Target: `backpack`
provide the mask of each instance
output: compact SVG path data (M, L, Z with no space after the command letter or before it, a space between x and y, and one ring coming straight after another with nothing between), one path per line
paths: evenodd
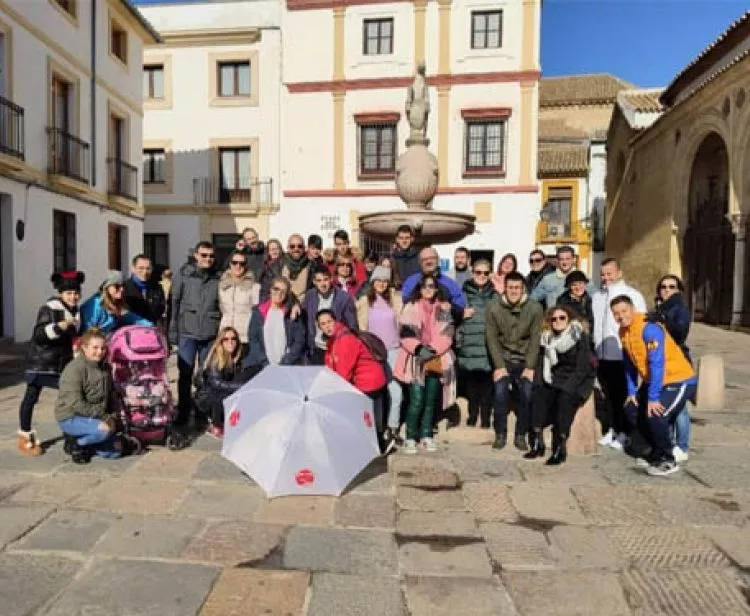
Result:
M380 363L387 363L388 357L388 352L384 344L380 338L374 334L366 331L352 331L352 334L361 340L371 353L374 359Z

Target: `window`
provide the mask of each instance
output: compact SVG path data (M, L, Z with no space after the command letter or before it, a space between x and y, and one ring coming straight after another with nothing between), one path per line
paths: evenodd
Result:
M123 267L123 256L122 251L126 243L124 239L125 228L114 223L109 223L108 228L108 268L111 270L122 271Z
M505 120L466 120L465 166L465 171L468 176L473 172L481 174L496 174L504 172L505 154L505 134L506 124Z
M74 214L67 212L57 210L53 210L53 269L55 272L75 270L77 266L76 239L76 218Z
M498 10L496 11L474 11L471 15L471 47L474 49L481 49L500 48L502 45L502 11Z
M143 70L143 98L146 100L164 100L164 64L146 65Z
M225 97L250 96L251 90L250 83L251 79L250 74L250 61L240 61L236 62L218 62L218 96Z
M142 174L144 184L165 184L165 166L166 154L164 149L143 149L143 167Z
M365 19L363 25L363 55L384 55L393 53L393 18L386 18L384 19Z
M548 196L542 212L542 218L546 225L546 236L551 238L554 237L571 237L571 206L573 189L569 187L563 188L550 188L548 192Z
M245 202L250 202L250 194L251 178L249 177L251 160L251 147L237 147L235 148L219 148L219 167L221 182L219 199L220 203Z
M75 0L51 0L56 4L72 17L76 17L76 4Z
M238 233L233 233L231 234L212 234L212 238L211 240L214 247L216 257L215 261L216 265L226 263L233 250L235 250L238 237Z
M395 176L395 161L396 157L397 129L396 123L389 123L384 122L375 124L359 124L359 149L358 174L361 179L389 179Z
M125 120L117 115L110 115L109 151L109 156L118 161L123 161L125 156Z
M125 64L127 64L127 31L115 21L111 19L110 24L110 50L112 54Z
M169 266L169 238L168 234L144 234L144 252L151 260L155 267L161 268Z
M68 83L60 78L56 74L52 78L52 124L54 128L65 133L69 133L71 114L71 107L70 103L72 90L72 86Z

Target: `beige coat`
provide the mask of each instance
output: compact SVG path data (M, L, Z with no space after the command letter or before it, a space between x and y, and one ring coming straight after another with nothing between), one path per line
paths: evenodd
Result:
M246 272L245 276L237 282L227 270L222 276L219 283L219 300L222 316L219 328L232 327L236 329L243 344L247 344L250 319L253 307L259 303L260 287L250 272Z
M368 331L369 309L370 308L366 294L358 299L356 303L357 317L359 328L362 331ZM391 291L391 303L394 310L397 328L398 326L398 320L403 308L403 303L401 293L393 289Z

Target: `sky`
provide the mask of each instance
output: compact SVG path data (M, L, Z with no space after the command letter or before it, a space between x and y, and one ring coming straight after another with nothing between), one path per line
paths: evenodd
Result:
M544 0L542 14L541 61L543 76L549 76L578 73L594 73L607 72L641 87L653 87L664 86L750 6L749 0ZM135 0L136 4L166 3L170 0Z

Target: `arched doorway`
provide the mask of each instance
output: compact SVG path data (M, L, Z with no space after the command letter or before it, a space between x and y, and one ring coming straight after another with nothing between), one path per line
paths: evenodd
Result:
M729 162L727 149L722 137L712 132L705 137L696 153L691 170L688 204L688 223L685 234L684 261L689 298L695 319L714 324L730 324L732 309L734 255L734 239L731 224L727 218L729 182Z

